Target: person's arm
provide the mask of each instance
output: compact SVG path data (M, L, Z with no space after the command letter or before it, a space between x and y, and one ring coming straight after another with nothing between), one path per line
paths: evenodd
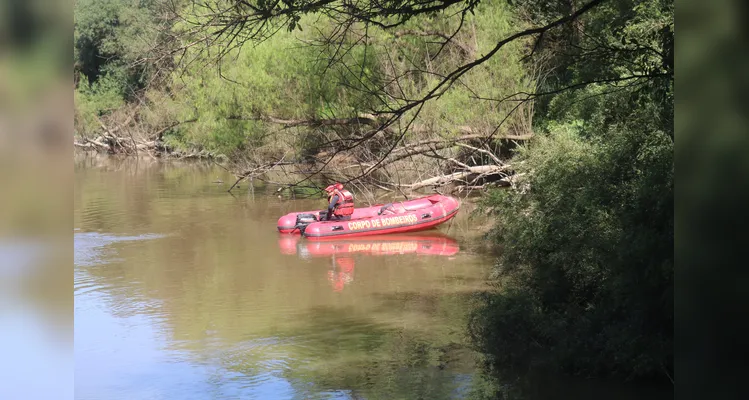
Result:
M339 200L339 199L338 195L334 195L331 200L328 206L328 212L331 213L335 207Z

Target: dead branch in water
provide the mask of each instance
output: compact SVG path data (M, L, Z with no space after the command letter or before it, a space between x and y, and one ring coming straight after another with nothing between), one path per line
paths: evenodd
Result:
M138 110L132 113L121 123L116 123L111 128L102 118L96 117L96 121L102 130L94 139L85 136L76 138L73 143L75 147L86 151L107 152L111 154L137 154L142 151L152 155L156 153L165 153L169 152L163 141L163 134L168 131L182 124L196 122L197 119L173 122L149 134L148 128L133 123ZM203 150L190 153L171 152L173 156L181 159L198 158L211 158L215 156L209 152Z
M283 164L287 154L284 154L281 159L274 163L270 164L266 164L260 165L250 170L248 170L242 173L235 182L228 190L229 193L235 187L243 180L248 178L252 178L260 176L264 174L270 170Z

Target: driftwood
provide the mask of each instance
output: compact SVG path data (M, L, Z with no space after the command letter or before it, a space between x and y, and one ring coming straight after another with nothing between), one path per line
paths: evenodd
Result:
M118 123L114 126L109 125L97 116L96 120L102 131L95 138L81 137L77 138L73 143L76 148L89 151L105 151L111 153L137 154L138 152L143 151L153 155L152 153L162 153L168 151L163 142L163 134L169 130L182 124L191 123L197 121L197 119L173 122L163 127L152 133L139 132L137 139L133 133L134 130L138 131L137 127L131 126L138 112L132 112L122 123ZM188 154L178 154L178 158L202 158L206 157L206 152L202 151Z
M316 175L328 180L336 180L350 184L367 183L382 189L391 188L408 197L403 191L415 191L429 187L436 189L449 185L452 191L482 190L490 186L515 186L512 166L507 164L491 149L502 140L528 140L532 135L495 136L468 126L457 127L458 137L441 137L430 128L422 126L409 126L408 131L430 139L401 144L392 149L395 143L386 137L375 139L373 147L339 149L328 155L328 161L323 164L319 156L314 163L313 171L305 172L299 167L310 167L309 161L286 161L287 155L271 162L261 153L243 165L234 160L231 170L237 179L227 191L231 192L244 179L266 180L268 172L277 167L287 165L297 165L294 172L307 176L302 182L278 184L289 187L296 186ZM108 126L106 121L98 120L102 130L96 138L79 138L74 143L75 147L85 150L132 154L143 151L149 154L169 152L162 139L164 133L178 125L196 121L190 120L168 124L149 134L142 132L136 138L131 133L134 116L129 114L124 122L115 126ZM263 121L288 127L305 127L366 126L369 131L380 131L383 123L373 116L364 114L353 118L323 119L284 119L270 116L260 117L228 117L232 119ZM211 154L202 151L194 153L185 154L169 153L179 158L211 158ZM402 176L403 165L411 165L415 174L406 180ZM337 141L366 140L373 135L366 133L363 137L329 140L328 145ZM471 165L478 161L472 157L474 153L484 154L483 161L493 165ZM397 163L420 155L423 160L414 160L410 163ZM329 164L337 155L343 155L342 162ZM395 167L396 174L389 176L388 167ZM376 180L381 172L388 176L381 181ZM378 145L387 148L388 152L381 154ZM430 163L423 158L430 158L438 161ZM458 148L468 150L455 153ZM333 175L325 176L329 171L334 171Z
M125 138L112 134L111 131L105 133L94 139L85 138L81 138L73 143L75 147L83 150L96 151L105 151L111 153L125 153L129 154L141 151L151 152L152 151L158 151L163 147L163 143L158 140L145 141L141 140L137 140L133 137Z
M459 194L465 192L479 191L483 191L491 187L503 187L507 188L511 187L517 189L518 178L523 177L524 173L505 176L499 179L486 182L482 184L458 184L453 186L451 192ZM520 188L521 192L528 189L524 187Z
M82 142L74 142L74 146L80 148L90 150L94 150L109 149L110 145L101 141L101 139L92 140L84 138Z
M445 175L434 177L407 185L401 185L413 190L420 189L429 186L441 186L455 182L473 176L470 183L467 185L469 186L483 178L493 175L497 175L503 173L512 167L509 165L498 166L494 165L487 165L485 166L477 166L469 167L464 170Z

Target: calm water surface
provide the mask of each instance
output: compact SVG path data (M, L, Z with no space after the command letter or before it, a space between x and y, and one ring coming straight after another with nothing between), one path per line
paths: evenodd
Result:
M77 159L75 197L75 255L76 397L80 399L330 398L456 398L470 388L474 361L464 342L465 319L471 293L482 289L489 261L464 248L466 220L457 220L451 227L420 234L327 243L322 246L276 233L277 217L293 210L325 207L324 200L283 200L258 188L252 192L241 186L234 197L226 192L233 178L219 167L194 164L167 164L145 159L120 160L97 157Z
M472 294L486 289L485 280L493 260L472 250L472 232L466 213L461 213L451 225L426 233L317 244L276 233L276 219L286 212L325 207L324 200L280 200L271 189L241 187L233 196L225 192L234 178L221 168L204 164L163 163L147 159L121 160L97 156L76 160L75 211L75 315L76 399L430 399L467 398L483 384L474 355L468 348L465 332ZM549 398L544 385L576 397L643 398L642 393L608 387L598 390L586 383L581 390L565 382L561 389L547 383L529 392L532 398Z

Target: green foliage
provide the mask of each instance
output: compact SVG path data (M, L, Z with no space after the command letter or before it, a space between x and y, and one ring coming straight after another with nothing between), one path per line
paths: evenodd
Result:
M157 108L163 106L174 121L197 120L168 131L163 138L171 148L202 148L221 154L244 154L269 145L304 156L318 152L327 138L360 134L356 129L304 128L279 131L278 126L259 121L269 116L284 119L314 119L347 118L400 105L391 94L413 98L422 96L450 71L491 48L496 41L517 30L522 24L503 2L492 1L477 6L475 15L467 15L463 28L450 44L441 49L440 37L400 32L451 32L458 27L459 18L442 15L422 16L406 22L401 29L386 31L370 28L368 42L355 39L366 30L363 25L352 26L352 34L340 46L303 46L341 29L336 22L317 14L306 14L294 20L294 27L312 26L316 29L283 29L261 43L248 44L229 52L220 65L213 63L212 55L223 49L218 44L191 48L173 60L182 67L175 70L166 85L147 89L164 92L149 110L158 113ZM158 38L156 11L159 1L135 2L128 0L83 0L76 5L76 60L79 70L92 84L106 75L120 83L125 102L136 102L137 91L144 89L153 66L134 62L147 54ZM499 98L520 90L530 90L531 82L519 61L524 44L519 42L508 46L502 58L493 59L470 72L439 99L426 105L415 123L441 133L457 132L461 125L480 130L492 130L506 115L511 106L493 101L477 101L475 97ZM176 34L191 29L192 25L182 21L171 28ZM389 79L399 75L398 91ZM105 104L87 107L107 109ZM167 112L154 120L165 120Z
M149 74L147 65L134 66L137 60L146 56L158 38L156 10L157 1L121 0L78 0L74 12L75 23L74 36L74 59L76 70L86 76L88 82L93 84L101 77L107 75L115 75L120 85L125 89L124 93L130 100L136 91L145 87Z
M559 118L559 103L575 106L584 97L630 88L649 95L639 106L649 106L643 103L657 103L662 108L656 118L669 133L673 135L672 121L673 117L673 26L674 12L672 0L615 0L604 2L594 8L577 23L555 31L539 47L540 58L552 68L551 74L540 84L539 92L555 91L565 87L584 88L584 90L571 90L560 96L541 97L537 103L538 123ZM537 24L545 23L571 10L574 3L557 0L521 0L518 5ZM583 83L598 82L598 92L591 92ZM617 112L628 112L634 108L632 104L617 108ZM550 102L557 101L557 108L549 106Z
M653 375L671 369L673 253L673 1L664 0L616 0L603 2L578 21L546 33L531 57L522 61L532 43L526 39L510 43L501 52L461 77L452 87L424 105L414 123L440 135L457 133L463 125L481 132L493 131L517 103L495 100L519 92L551 92L509 116L497 133L528 134L532 119L537 140L521 149L512 163L524 178L519 191L490 192L482 203L498 220L491 236L502 251L498 268L502 289L488 296L472 323L475 338L493 367L527 363L592 374ZM174 59L160 85L149 85L155 65L137 62L161 42L160 1L110 0L81 0L76 4L75 57L77 71L83 75L76 93L76 131L87 136L99 130L97 118L137 102L139 122L152 126L175 126L162 136L168 147L179 149L204 149L223 155L247 155L263 148L275 157L288 152L303 156L316 153L327 139L362 134L356 128L302 127L283 130L267 119L310 120L351 117L402 105L406 99L419 99L457 68L485 54L501 39L530 26L541 26L574 11L575 1L541 0L465 2L469 9L461 29L444 48L440 42L458 28L459 18L446 12L407 16L408 2L393 4L400 11L391 15L398 26L385 31L355 22L342 42L319 46L302 45L340 32L340 23L311 8L289 13L286 27L262 41L230 50L220 65L213 62L221 44L190 47ZM308 2L259 3L258 7L283 9ZM193 27L185 21L169 27L176 36Z
M512 162L522 177L518 190L493 192L483 199L483 208L495 216L497 223L490 235L501 250L497 268L499 290L484 297L482 306L474 315L471 324L473 338L487 355L487 365L493 368L527 365L589 375L616 375L626 377L665 377L673 371L673 81L671 64L673 24L673 3L656 1L634 3L626 0L605 3L584 19L585 36L565 38L568 47L552 51L552 64L560 70L544 85L546 91L571 86L578 90L565 90L545 99L537 114L537 130L544 134L522 149ZM526 2L524 6L534 11L538 20L550 19L554 13L565 12L562 2ZM648 76L631 80L608 82L634 75Z
M518 92L531 92L534 84L533 74L520 62L528 42L519 40L504 47L500 56L492 58L470 71L438 100L428 103L422 112L421 121L442 132L453 132L457 126L469 126L476 131L491 132L500 127L498 131L500 136L505 133L524 134L529 132L531 127L517 124L518 115L510 112L517 104L496 101ZM424 91L434 86L454 69L481 56L491 50L497 42L525 28L528 23L517 16L508 5L502 2L492 1L480 3L476 8L474 16L467 17L465 31L455 37L454 41L471 50L469 54L463 54L453 45L441 50L447 54L441 55L438 62L433 65L419 65L424 69L433 72L424 76L424 85L418 87L410 94L413 99L424 95ZM423 41L414 49L410 49L415 59L427 60L439 50L440 44L425 45ZM452 33L457 27L457 21L451 20L449 24L436 18L432 26L416 20L413 26ZM431 38L432 43L443 38ZM475 36L469 34L475 30Z
M76 133L85 137L91 136L95 132L99 130L100 126L97 118L121 107L125 104L124 97L124 89L118 75L113 73L105 75L92 84L90 84L84 74L81 78L81 83L79 90L75 91L74 96L76 107L75 111Z
M117 54L116 30L119 24L118 15L122 7L122 0L81 0L76 3L75 10L74 51L75 61L80 71L87 77L89 82L95 82L106 65L106 61Z
M153 105L145 89L155 67L138 61L147 56L161 35L157 28L159 20L158 13L160 2L156 0L79 0L75 5L74 53L75 73L79 79L75 93L76 112L75 125L76 134L80 135L91 136L102 128L96 118L110 114L132 103ZM161 107L160 116L148 115L150 110L143 109L142 120L171 123L175 112L169 107Z
M491 235L501 249L498 271L504 289L487 297L483 307L474 316L473 333L480 346L490 355L489 364L494 367L529 363L585 374L636 376L660 375L673 367L673 143L668 134L638 122L648 120L647 109L628 122L607 123L599 116L630 98L630 92L607 96L588 121L548 124L552 131L521 150L514 162L524 177L520 191L496 191L484 199L484 207L491 209L498 222Z
M462 125L484 132L494 130L516 103L492 101L517 92L554 92L534 102L534 141L520 149L511 163L523 178L517 191L499 190L488 193L481 204L497 221L489 236L502 252L496 268L498 289L485 295L470 324L474 341L485 354L490 369L528 365L590 375L653 376L673 371L673 2L665 0L615 0L602 3L579 22L545 34L532 60L521 61L532 42L514 41L494 57L470 71L438 98L426 103L415 123L439 134L456 134ZM137 118L148 125L162 127L189 120L163 133L166 146L180 150L205 149L217 154L244 155L265 147L276 158L289 151L300 157L316 153L328 138L360 134L356 129L305 127L286 129L265 121L270 118L307 120L350 117L402 104L402 98L418 99L452 71L486 53L498 41L529 26L540 26L571 12L575 2L556 0L490 1L472 5L460 32L444 48L430 32L453 33L459 21L444 14L419 15L388 31L355 25L342 47L301 45L335 33L340 27L322 14L296 13L287 26L264 41L230 51L219 66L209 57L222 49L217 45L190 48L175 64L182 63L160 85L148 86L155 65L136 63L159 41L158 1L112 0L81 0L76 4L75 62L82 77L75 94L77 134L91 136L101 129L97 118L134 103L142 104ZM530 132L530 103L504 121L498 134ZM191 26L176 24L171 30L180 33ZM354 40L368 28L368 41ZM404 360L419 360L417 352ZM400 76L397 86L389 79Z

